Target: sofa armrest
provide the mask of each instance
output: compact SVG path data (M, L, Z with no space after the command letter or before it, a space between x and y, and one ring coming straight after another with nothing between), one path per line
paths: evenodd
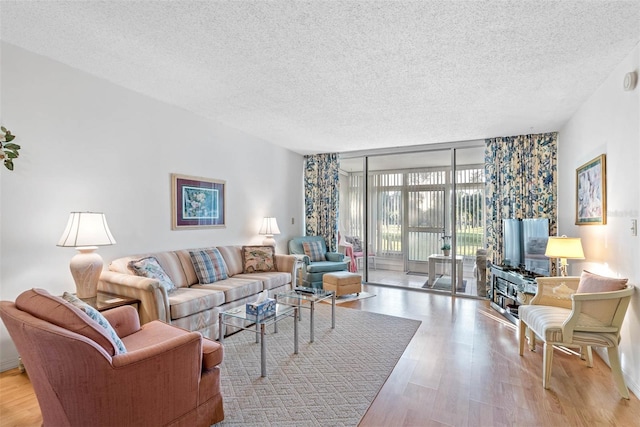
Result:
M329 261L336 262L340 262L344 261L344 254L335 252L328 252L324 255L328 262Z
M138 312L133 306L128 305L107 310L102 313L109 323L114 329L119 338L125 337L140 330L140 324Z
M133 275L109 271L103 271L100 276L98 287L99 290L115 294L129 297L137 299L141 301L139 309L140 319L141 324L147 323L153 320L160 320L170 324L170 313L168 296L164 287L156 280Z
M191 358L196 358L197 364L201 371L202 343L202 335L198 332L186 332L178 336L173 336L167 339L142 348L113 356L112 361L112 365L117 368L121 368L147 360L155 358L160 360L166 358L168 365L181 365L182 363L176 364L176 360L184 362ZM185 352L189 357L183 359L174 359L169 353L172 352ZM164 371L155 367L152 375ZM173 366L174 370L177 367Z
M111 369L105 369L104 376L107 387L112 386L106 390L101 389L100 393L119 393L120 402L135 402L135 405L144 405L161 415L163 422L153 419L159 417L149 416L144 422L148 425L168 425L170 420L175 421L181 415L197 407L201 397L206 397L210 392L201 396L202 391L200 385L203 373L202 336L197 332L188 332L157 343L114 356L111 361Z
M296 256L292 255L276 254L275 257L275 262L277 270L281 272L290 272L293 270L296 260Z
M577 289L580 278L573 276L568 276L562 277L540 277L536 278L537 288L537 293L529 304L536 305L544 305L553 306L571 309L572 305L571 296Z

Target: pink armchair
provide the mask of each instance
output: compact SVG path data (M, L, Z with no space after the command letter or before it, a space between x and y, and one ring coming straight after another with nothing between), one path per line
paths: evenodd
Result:
M44 426L70 426L81 425L104 426L209 426L224 419L219 366L223 358L223 348L219 343L205 339L197 332L189 332L155 320L140 327L137 311L131 306L119 307L102 313L124 344L126 352L122 353L105 329L81 310L65 300L38 289L23 292L14 302L0 301L0 315L20 354L35 391L41 409Z
M340 232L339 235L338 251L342 253L351 260L349 268L349 272L356 272L361 268L360 266L364 260L364 250L361 241L358 237L346 236L342 236ZM368 260L374 269L376 269L375 261L376 257L371 244L368 244Z

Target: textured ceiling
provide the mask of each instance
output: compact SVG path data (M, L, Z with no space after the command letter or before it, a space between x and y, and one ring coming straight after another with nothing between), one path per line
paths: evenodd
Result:
M1 40L61 62L117 84L225 124L300 153L345 151L469 140L558 130L640 41L640 1L200 1L1 1Z

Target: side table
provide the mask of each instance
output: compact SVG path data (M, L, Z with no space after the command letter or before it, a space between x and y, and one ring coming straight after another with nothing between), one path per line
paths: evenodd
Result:
M428 257L428 277L429 285L432 287L435 282L435 272L437 263L442 263L446 264L451 262L451 257L439 254L433 254ZM457 290L464 290L463 271L463 256L456 256L457 285Z
M101 312L114 308L127 305L134 305L137 311L139 310L140 300L126 296L118 295L100 291L98 291L96 297L81 299L86 303Z

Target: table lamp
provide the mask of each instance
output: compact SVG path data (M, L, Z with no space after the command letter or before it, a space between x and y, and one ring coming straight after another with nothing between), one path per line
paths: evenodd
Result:
M281 233L278 227L277 222L275 217L265 217L259 232L260 235L265 235L265 238L263 242L263 245L276 247L275 238L274 240L273 236Z
M545 252L545 256L552 258L560 258L560 276L567 276L567 259L585 259L584 254L580 238L570 238L565 235L558 237L549 237Z
M116 243L110 231L104 213L88 212L71 212L67 225L57 245L63 247L75 247L78 252L71 260L70 269L76 285L77 296L84 299L96 297L98 280L103 267L102 257L96 252L97 246L112 245Z

